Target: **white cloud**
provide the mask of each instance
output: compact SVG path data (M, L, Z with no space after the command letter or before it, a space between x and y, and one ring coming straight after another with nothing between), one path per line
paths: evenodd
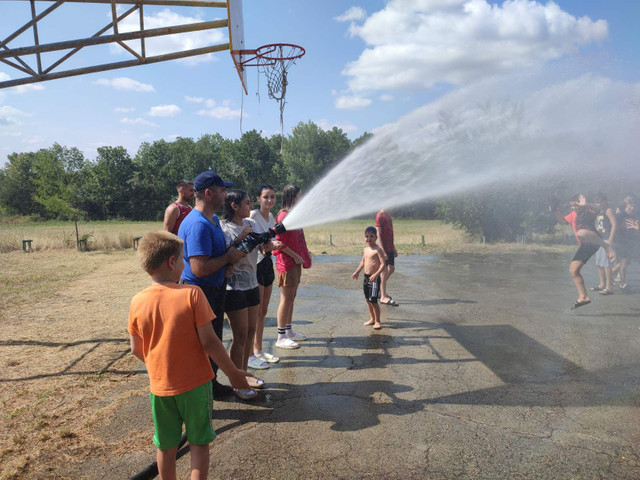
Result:
M141 117L133 118L126 117L121 119L121 123L131 125L142 125L154 127L158 127L158 125L151 122Z
M369 99L364 97L353 95L355 96L344 96L338 97L335 104L336 108L340 109L351 110L362 108L368 106L373 102Z
M349 8L346 12L341 15L333 18L337 21L342 22L362 21L366 16L366 11L360 7L354 6Z
M130 91L145 92L155 92L155 88L151 85L142 83L132 79L125 77L120 77L111 79L102 78L97 80L92 83L99 85L110 87L116 90Z
M379 98L380 100L386 102L395 100L393 99L395 98L391 95L387 94L383 94L379 96Z
M43 137L28 137L30 138L26 138L21 142L23 143L32 146L44 146L45 140Z
M369 16L361 25L350 24L350 32L364 40L368 46L357 60L347 65L343 72L349 79L349 88L353 93L376 90L404 90L409 91L429 88L438 83L461 85L483 77L506 73L524 67L539 65L551 60L575 53L582 46L603 40L608 36L608 23L603 20L594 21L587 17L576 18L552 2L544 4L531 0L506 0L500 5L483 0L390 0L383 9Z
M145 42L146 55L151 56L194 49L217 44L223 44L228 42L228 30L224 28L217 28L202 31L147 38ZM187 24L198 23L209 20L198 16L184 16L167 9L153 14L144 16L145 29L150 29ZM131 15L119 23L119 32L139 31L139 16ZM200 55L179 60L184 63L193 64L215 60L215 56L211 54ZM123 54L127 56L132 56L129 52L117 45L110 45L110 51L115 54ZM127 41L127 46L140 53L140 41Z
M24 94L31 93L31 92L44 90L44 86L40 84L24 84L26 85L22 85L14 87L11 90L17 94Z
M2 105L4 106L0 106L0 126L19 125L21 124L20 119L22 117L27 117L31 116L30 114L22 111L13 107L6 105Z
M182 110L176 105L162 105L151 107L147 115L154 117L173 117L179 114Z
M222 102L222 105L218 105L216 101L211 99L207 99L204 103L206 108L200 110L196 112L199 115L208 116L219 119L231 119L240 118L242 114L240 109L234 109L230 107L230 101L226 100Z
M115 109L114 107L114 112L119 113L129 113L135 111L135 108L131 107L116 107Z
M186 96L184 97L187 102L194 103L200 103L204 102L205 99L202 97L194 97Z
M336 123L330 122L325 119L321 119L315 122L323 131L329 131L336 127L340 129L346 133L351 133L358 130L356 126L349 122L341 123Z

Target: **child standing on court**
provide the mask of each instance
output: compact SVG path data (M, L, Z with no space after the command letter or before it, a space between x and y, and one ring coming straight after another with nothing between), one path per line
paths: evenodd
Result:
M380 276L386 265L385 260L385 256L381 248L376 244L377 240L377 233L375 227L370 226L365 229L364 235L367 246L364 248L363 257L358 267L351 277L355 280L358 278L360 271L364 269L363 290L370 316L370 320L364 323L365 326L373 325L374 329L378 330L382 328L380 321L380 308L378 303L378 299L380 295Z
M197 286L177 283L184 267L182 239L166 231L147 233L140 241L138 254L142 267L151 276L152 284L134 296L131 302L128 325L131 352L146 364L150 382L150 397L154 428L153 441L157 448L157 463L161 479L176 479L176 456L184 422L191 453L191 479L207 479L209 465L209 445L216 436L211 424L212 404L212 380L214 375L208 356L224 371L235 389L250 389L246 379L247 373L236 368L214 331L211 323L215 316L202 290Z

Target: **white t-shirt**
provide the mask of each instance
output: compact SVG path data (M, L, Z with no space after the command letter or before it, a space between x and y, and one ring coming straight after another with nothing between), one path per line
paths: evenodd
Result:
M253 289L258 287L256 269L259 250L256 247L252 252L235 264L232 274L227 280L227 290L237 290L244 291ZM254 221L248 218L244 218L242 226L238 225L231 221L220 221L221 227L224 233L227 246L234 242L246 226L251 226L256 232L256 225Z
M267 231L275 226L275 220L270 211L268 223L260 213L258 209L256 209L251 211L250 218L255 222L254 231L257 233L263 233ZM259 263L265 258L263 254L259 252L258 254L257 261Z

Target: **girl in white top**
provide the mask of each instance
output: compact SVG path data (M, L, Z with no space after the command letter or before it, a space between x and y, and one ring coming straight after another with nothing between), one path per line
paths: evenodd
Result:
M260 307L258 311L256 326L253 342L253 354L249 359L248 367L256 369L264 369L269 367L269 363L275 363L279 361L278 357L263 351L262 339L263 341L264 322L268 309L275 277L271 251L261 247L258 254L257 275L258 285L260 296ZM272 186L264 184L259 187L257 194L257 200L259 207L251 212L250 217L254 222L254 232L262 233L275 226L275 220L271 212L276 200L276 192Z
M258 250L257 247L244 258L234 264L230 274L227 279L227 290L225 304L225 311L233 334L229 354L237 368L247 370L248 360L252 350L252 341L254 334L260 306L260 298L256 273ZM255 224L249 217L252 205L246 192L239 190L232 190L227 193L224 209L224 220L220 222L228 245L238 246L247 235L252 232ZM248 377L248 382L252 388L259 388L263 386L264 380ZM236 395L242 399L254 398L243 391L237 391ZM271 242L266 247L270 249L277 248L279 243Z

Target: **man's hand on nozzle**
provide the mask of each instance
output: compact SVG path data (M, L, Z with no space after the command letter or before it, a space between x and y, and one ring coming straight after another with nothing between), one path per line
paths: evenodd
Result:
M233 247L232 247L228 249L226 254L227 256L228 263L230 263L234 264L241 260L242 258L247 257L245 253Z

